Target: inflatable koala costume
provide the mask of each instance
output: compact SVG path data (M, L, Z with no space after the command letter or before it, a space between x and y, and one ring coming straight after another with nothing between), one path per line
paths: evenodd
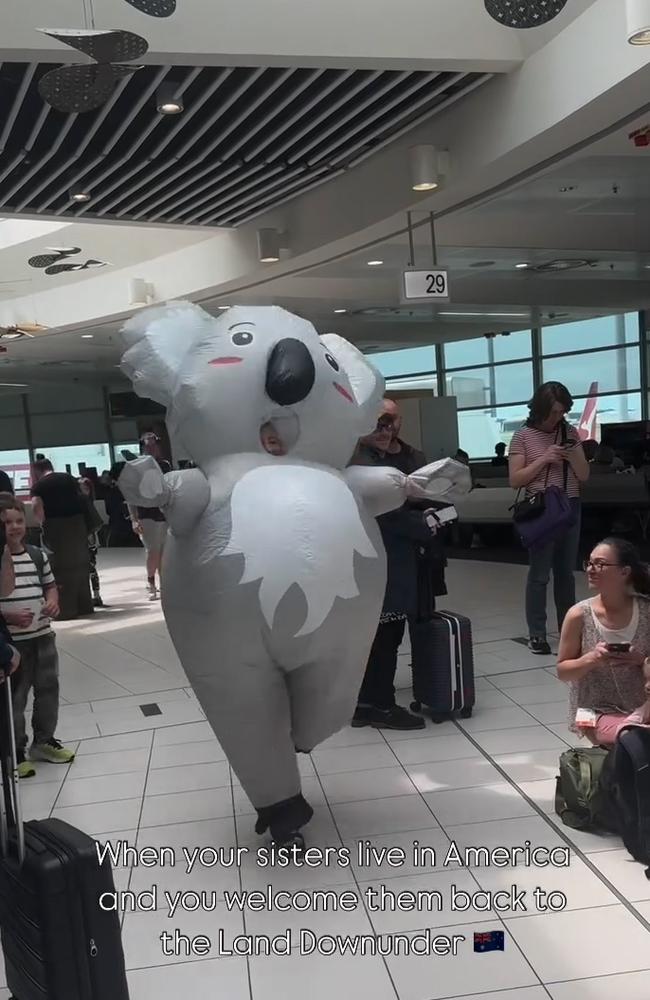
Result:
M191 304L176 303L139 313L124 328L128 349L121 363L137 393L165 405L170 438L191 457L197 468L163 475L149 456L127 464L119 484L130 504L163 507L171 530L162 573L162 603L171 637L192 686L236 774L258 813L257 833L269 830L278 843L302 842L299 831L314 814L301 793L296 752L308 752L350 722L380 613L386 583L385 556L375 516L402 505L408 495L442 497L469 489L468 470L451 462L437 463L407 478L395 469L346 467L359 438L374 428L385 383L373 366L349 343L334 335L319 336L310 324L278 308L233 308L216 319ZM271 422L287 449L283 457L271 456L261 445L260 429Z

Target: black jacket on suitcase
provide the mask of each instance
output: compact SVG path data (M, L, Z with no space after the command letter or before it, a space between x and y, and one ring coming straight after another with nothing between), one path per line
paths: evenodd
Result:
M96 842L83 832L57 819L22 823L17 795L18 783L13 724L7 724L7 704L11 704L10 683L3 683L0 740L2 754L4 851L0 867L0 930L8 987L15 1000L125 1000L129 998L118 912L101 909L99 901L101 894L115 892L110 860L99 866Z

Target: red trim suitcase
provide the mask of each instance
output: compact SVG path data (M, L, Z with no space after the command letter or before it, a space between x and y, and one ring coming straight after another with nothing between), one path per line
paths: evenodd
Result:
M412 665L413 697L412 711L420 712L425 705L435 723L439 723L458 713L464 718L471 717L475 701L474 667L471 622L465 617L444 611L434 613L430 621L410 624Z
M10 681L2 683L0 733L3 787L0 802L2 849L0 864L0 931L8 988L14 1000L129 1000L118 912L101 910L98 900L103 892L114 892L113 874L108 858L100 867L95 841L83 832L57 819L22 822L13 721Z

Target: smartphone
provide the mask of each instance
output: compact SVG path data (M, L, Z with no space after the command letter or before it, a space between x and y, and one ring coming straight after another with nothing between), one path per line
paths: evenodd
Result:
M628 653L631 647L631 643L627 642L622 643L608 643L607 648L608 652L615 653Z
M576 447L577 446L579 442L573 441L569 441L564 444L565 445L560 446L565 450L570 450Z

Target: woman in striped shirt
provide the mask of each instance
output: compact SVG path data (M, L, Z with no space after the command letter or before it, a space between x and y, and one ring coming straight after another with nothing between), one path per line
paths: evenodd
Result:
M554 584L554 596L560 632L566 613L575 603L575 572L580 535L580 484L589 479L589 467L576 429L567 424L565 418L573 405L573 400L567 388L559 382L548 382L538 388L529 405L530 415L524 427L514 434L509 450L509 475L511 487L518 489L525 488L527 495L534 495L552 485L566 491L574 509L572 523L561 531L556 538L541 547L530 551L530 562L526 593L526 613L529 635L529 648L535 654L549 655L551 651L547 639L547 589L552 569Z

